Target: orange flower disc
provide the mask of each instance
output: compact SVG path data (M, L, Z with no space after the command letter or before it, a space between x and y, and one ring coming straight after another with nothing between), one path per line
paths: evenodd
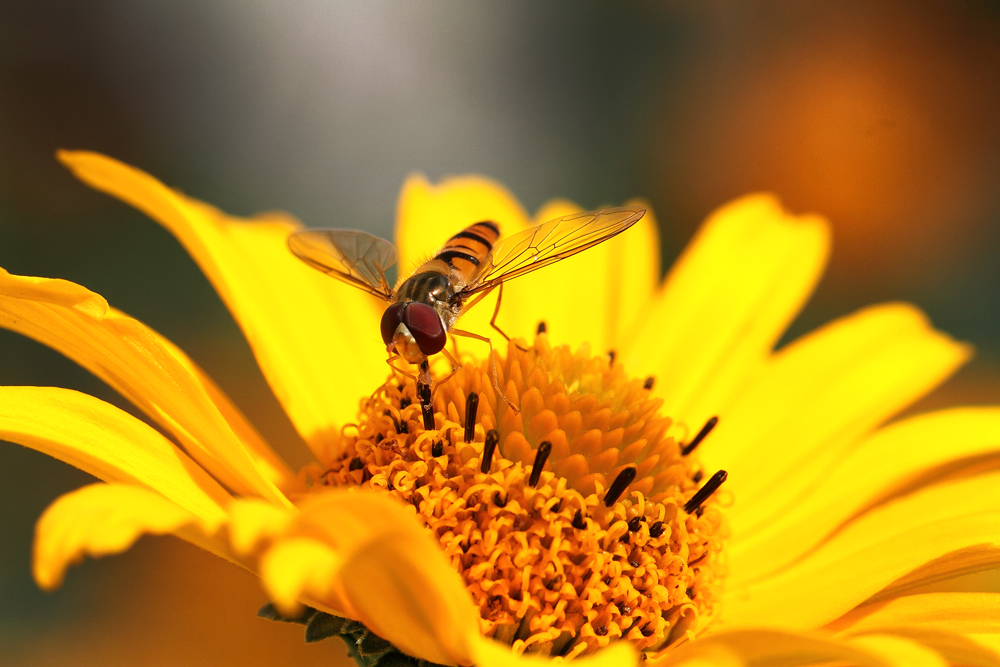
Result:
M585 655L623 636L641 650L655 650L685 637L686 631L712 615L721 580L720 553L725 534L722 516L711 499L690 515L682 509L698 488L702 475L694 456L681 456L680 446L670 434L671 420L658 414L660 403L639 380L631 379L607 356L591 357L585 347L573 354L568 347L550 348L543 332L529 350L510 344L506 359L497 359L497 373L506 398L521 409L516 413L492 389L492 363L466 360L463 368L435 389L435 430L425 431L412 379L387 382L373 397L363 400L358 423L347 428L340 456L309 472L317 484L366 486L383 491L409 505L440 542L479 608L483 634L512 645L513 651L568 656ZM464 442L467 397L471 391L479 395L474 442ZM607 494L621 472L633 468L636 477L615 500ZM499 432L499 444L483 471L484 442L493 428ZM546 441L551 449L540 474L532 475L539 445Z

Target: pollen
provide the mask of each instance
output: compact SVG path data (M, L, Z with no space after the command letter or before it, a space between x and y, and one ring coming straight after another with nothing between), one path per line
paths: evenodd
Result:
M572 657L587 654L622 638L644 651L655 651L684 639L713 616L724 574L722 552L726 528L713 487L699 483L707 474L671 433L681 430L660 412L661 401L651 395L649 380L629 378L612 355L591 356L587 348L551 347L542 329L529 349L510 343L506 358L496 358L497 381L517 412L494 392L492 362L463 359L464 367L436 387L433 398L435 429L425 430L414 382L393 377L362 405L358 423L345 427L341 454L310 473L316 485L362 486L386 492L410 506L432 533L463 578L480 613L482 634L511 645L513 652Z

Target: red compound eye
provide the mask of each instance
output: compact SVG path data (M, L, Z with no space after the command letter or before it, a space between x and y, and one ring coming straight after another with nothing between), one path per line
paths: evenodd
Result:
M412 302L406 307L402 314L402 322L409 330L423 354L430 355L440 352L446 344L447 336L442 322L437 312L429 305L417 302Z
M384 313L381 322L381 334L384 342L387 346L392 342L394 333L402 321L403 312L407 304L405 303L395 303L387 308Z

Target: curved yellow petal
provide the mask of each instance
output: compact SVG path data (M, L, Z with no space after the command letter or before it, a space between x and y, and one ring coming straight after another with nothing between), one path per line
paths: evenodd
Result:
M978 667L1000 667L1000 654L992 642L982 640L982 635L964 636L960 634L934 629L920 628L897 627L888 629L876 636L902 639L918 646L926 651L931 651L947 664L958 665L968 665ZM866 641L871 635L863 635L851 641Z
M624 342L622 360L635 376L656 375L655 393L664 398L663 411L696 431L708 417L723 411L729 400L765 358L814 288L825 264L829 248L829 231L826 222L815 216L795 216L785 213L776 199L769 195L753 195L736 200L713 213L669 273L660 294L648 308L637 328Z
M933 329L919 310L906 304L890 304L869 308L830 324L781 350L728 413L723 414L702 455L707 465L729 470L728 490L738 499L729 513L736 542L804 498L861 436L940 383L969 358L970 348Z
M861 606L829 625L830 629L846 633L883 632L898 628L907 628L915 631L930 630L941 630L961 634L1000 634L1000 593L970 592L940 592L905 596Z
M264 476L210 396L194 364L175 347L141 323L111 308L101 296L69 281L17 276L0 269L0 325L28 336L61 352L101 378L175 436L201 465L234 491L250 495L260 495L276 502L287 502L271 480ZM266 459L258 456L258 460L280 462L276 455ZM274 474L274 465L265 467Z
M749 667L767 667L775 665L794 667L827 663L839 663L869 667L888 667L893 664L880 655L825 634L815 633L796 633L784 630L754 628L718 632L681 645L670 651L662 658L654 659L653 667L673 667L703 655L710 655L723 651L733 655Z
M553 663L552 658L527 655L515 655L509 647L487 638L479 637L474 643L474 664L478 667L550 667ZM639 664L639 656L631 645L623 641L613 643L590 656L573 659L572 664L582 667L630 667ZM737 663L730 661L712 661L700 664L691 664L686 667L742 667Z
M337 438L337 426L354 419L357 397L371 392L385 377L384 350L379 334L380 304L371 296L311 269L287 251L286 238L301 225L282 214L268 214L249 220L230 217L213 208L170 189L145 173L97 153L60 151L59 157L79 179L140 209L172 232L182 243L208 277L246 335L264 375L298 430L321 459Z
M505 283L503 304L498 321L509 336L532 339L539 322L546 322L550 341L555 345L568 344L574 349L586 343L596 355L624 344L659 283L659 239L655 219L647 207L647 213L633 227L611 239L552 265ZM550 220L582 211L581 207L571 202L557 200L546 203L537 213L531 224L542 224ZM492 314L492 299L481 311L484 326ZM634 205L645 205L644 202L629 202Z
M474 638L479 637L479 616L462 581L425 528L416 521L411 509L376 493L353 490L332 490L303 500L299 514L263 558L261 571L273 600L286 608L296 601L316 600L322 605L356 619L409 655L445 664L471 664Z
M724 622L731 626L761 625L801 629L819 627L839 617L909 572L946 554L972 546L1000 544L1000 496L996 493L1000 480L999 472L925 489L876 508L860 516L810 554L775 575L747 585L727 583L722 605Z
M336 597L335 585L342 561L341 554L324 542L306 537L294 537L279 541L264 554L260 564L260 572L269 597L285 615L293 618L300 607L300 600L306 596L326 600ZM335 609L340 605L332 604Z
M866 651L884 658L888 664L895 665L899 667L947 667L948 663L938 653L919 643L903 637L881 634L873 634L849 639L849 643Z
M957 408L916 416L887 426L867 437L858 447L835 462L833 470L817 480L810 494L787 506L757 530L734 541L727 549L732 570L740 581L749 581L779 570L812 548L837 527L865 508L903 485L917 483L928 484L949 470L943 464L965 458L1000 452L1000 408Z
M235 499L228 506L230 520L228 525L230 541L233 552L239 556L245 557L251 554L263 543L269 542L283 533L295 515L295 511L257 499Z
M0 438L31 448L64 461L105 481L139 485L154 490L207 524L214 524L224 519L226 515L224 508L232 498L220 485L182 451L151 427L119 409L94 397L67 389L43 387L9 387L0 387Z
M146 533L160 535L175 532L188 525L194 525L207 534L214 533L222 519L206 522L156 492L132 485L96 483L62 496L49 506L38 521L34 545L33 568L34 578L41 588L51 590L60 586L67 568L88 556L96 558L125 551L141 536Z
M919 587L938 583L958 576L980 572L986 570L1000 568L1000 545L984 542L955 550L933 559L899 578L870 598L869 603L900 596Z

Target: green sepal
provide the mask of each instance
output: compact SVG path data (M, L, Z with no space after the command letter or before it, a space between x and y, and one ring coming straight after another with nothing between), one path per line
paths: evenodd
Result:
M388 641L370 632L368 632L357 640L358 651L361 656L366 658L380 655L394 648Z
M309 623L312 618L316 613L315 609L308 607L304 607L303 611L296 617L287 617L281 614L272 603L267 603L259 609L257 616L263 618L275 621L283 622L296 623L305 625Z
M309 621L305 633L305 641L308 643L314 643L335 636L340 636L344 625L348 623L348 619L336 616L323 612L316 612Z

